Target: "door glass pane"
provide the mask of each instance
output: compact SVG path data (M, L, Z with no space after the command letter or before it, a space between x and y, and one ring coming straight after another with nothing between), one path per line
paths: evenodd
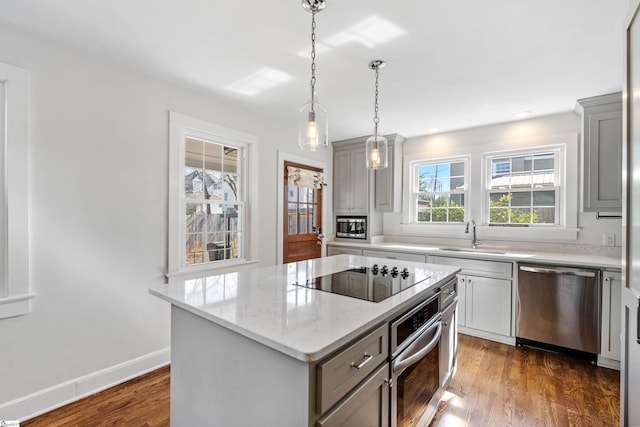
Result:
M298 211L299 219L299 223L298 234L305 234L307 233L308 225L307 213L308 205L304 204L300 204L299 207L299 213Z
M297 234L298 227L297 223L298 221L297 208L297 204L293 203L288 203L288 234L293 235Z
M298 199L298 194L299 188L294 186L288 186L288 201L292 202L296 202Z

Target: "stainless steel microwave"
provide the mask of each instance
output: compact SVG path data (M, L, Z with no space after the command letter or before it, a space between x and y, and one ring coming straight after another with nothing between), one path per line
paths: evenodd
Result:
M336 237L358 239L367 239L367 216L336 216Z

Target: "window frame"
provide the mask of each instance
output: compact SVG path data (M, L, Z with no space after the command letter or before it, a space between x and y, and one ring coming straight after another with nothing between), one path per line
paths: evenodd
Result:
M490 187L492 169L491 164L492 160L498 158L509 158L550 153L554 153L554 186L545 188L540 192L552 187L555 191L555 204L554 223L527 223L524 227L537 229L546 228L565 228L567 215L567 201L565 196L567 183L566 180L567 169L566 158L566 148L565 144L549 144L551 145L535 146L513 150L502 150L482 153L483 168L482 179L482 223L495 228L512 227L518 224L510 223L490 223L490 194L497 192L519 192L521 191L517 189L512 191L512 189L500 190L492 190ZM534 191L530 188L522 191Z
M180 274L230 267L256 262L255 257L257 253L257 237L250 231L257 230L257 215L251 215L252 207L257 205L257 148L258 138L252 135L175 112L171 110L169 116L170 144L169 163L170 167L169 180L169 212L168 277ZM194 264L186 264L184 247L186 236L184 220L184 206L188 201L184 194L185 138L198 139L240 149L242 153L239 163L238 175L242 194L237 204L242 206L241 221L241 232L242 257Z
M422 158L409 161L410 173L410 177L409 218L409 224L428 227L457 225L462 224L468 219L469 185L470 169L470 155L457 156L440 158L426 159ZM441 194L462 194L465 201L464 212L464 217L462 222L423 222L417 220L417 200L419 195L425 193L418 190L418 169L422 166L433 165L447 163L458 163L462 162L464 166L464 190L452 192L438 192ZM435 194L433 193L426 193L427 194Z
M4 267L0 277L0 319L27 314L31 311L31 301L36 295L30 290L29 263L29 223L28 184L29 116L29 84L30 76L27 70L0 62L0 78L5 88L2 101L6 109L4 116L6 120L1 128L4 138L0 138L4 156L2 163L2 196L1 213L2 223L0 243L3 247L1 254Z

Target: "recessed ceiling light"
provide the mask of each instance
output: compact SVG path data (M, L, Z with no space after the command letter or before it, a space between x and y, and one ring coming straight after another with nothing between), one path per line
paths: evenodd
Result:
M531 115L533 113L530 111L523 111L515 113L512 116L517 119L523 118Z
M266 67L265 67L248 76L226 86L226 89L241 94L248 96L252 96L285 82L291 80L291 76L288 74L281 71Z

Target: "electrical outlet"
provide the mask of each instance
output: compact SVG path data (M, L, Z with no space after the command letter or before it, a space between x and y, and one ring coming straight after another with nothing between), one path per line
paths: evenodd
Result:
M603 246L615 246L615 234L603 234Z

